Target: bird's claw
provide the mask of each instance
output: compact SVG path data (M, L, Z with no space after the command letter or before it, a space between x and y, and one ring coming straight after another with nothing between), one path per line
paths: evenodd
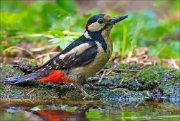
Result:
M86 82L92 89L96 90L100 89L89 82L87 81L86 81Z
M95 94L94 96L90 95L87 93L86 92L83 88L80 88L81 91L83 95L84 95L83 100L90 99L97 99L97 96Z
M84 96L83 99L84 100L89 99L93 99L95 97L93 96L88 94Z
M100 95L98 94L93 95L93 96L88 94L84 96L83 99L83 100L90 99L95 99L95 100L100 98Z

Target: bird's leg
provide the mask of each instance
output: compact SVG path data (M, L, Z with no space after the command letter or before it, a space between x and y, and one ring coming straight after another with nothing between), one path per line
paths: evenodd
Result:
M86 82L92 89L97 90L98 88L92 84L87 80L85 80L85 84Z
M82 88L84 87L80 87L80 89L84 96L83 99L84 100L88 98L92 99L94 97L90 95Z
M81 91L84 97L83 96L83 100L87 99L88 98L92 99L94 97L90 95L84 90L84 89L82 85L82 83L74 83L75 87ZM82 82L84 82L83 80Z

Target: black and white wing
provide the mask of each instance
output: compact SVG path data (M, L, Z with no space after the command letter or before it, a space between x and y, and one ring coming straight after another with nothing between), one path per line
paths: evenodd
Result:
M83 66L88 64L92 62L95 58L97 54L97 44L93 41L89 41L85 42L81 41L75 41L71 44L64 50L52 59L50 60L45 64L38 69L42 70L51 69L53 70L58 69L67 69L77 67Z

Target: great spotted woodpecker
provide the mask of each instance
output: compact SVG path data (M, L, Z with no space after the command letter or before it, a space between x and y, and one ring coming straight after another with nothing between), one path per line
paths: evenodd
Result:
M35 70L33 71L29 74L15 77L5 78L4 81L8 82L12 82L16 84L19 83L23 83L27 81L36 80L39 82L45 82L66 83L73 83L77 88L81 90L85 97L85 98L90 96L84 91L82 84L84 83L84 82L89 84L93 87L87 80L87 78L93 75L97 72L106 64L110 57L111 56L113 47L112 42L109 37L110 31L112 29L113 25L117 23L126 18L128 17L126 16L121 16L113 18L107 15L103 14L97 14L99 15L92 16L88 21L86 25L86 29L83 35L79 38L73 42L61 52L53 58L43 65L39 67Z

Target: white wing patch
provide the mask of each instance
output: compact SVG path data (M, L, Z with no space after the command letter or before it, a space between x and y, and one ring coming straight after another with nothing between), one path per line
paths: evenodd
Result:
M86 50L92 46L88 43L83 43L85 44L82 44L72 49L68 52L64 54L61 54L59 57L62 61L65 57L74 53L74 54L79 55L81 54Z

